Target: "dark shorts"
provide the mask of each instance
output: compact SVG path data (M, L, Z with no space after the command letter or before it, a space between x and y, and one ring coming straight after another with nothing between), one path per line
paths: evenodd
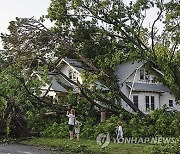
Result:
M74 125L69 125L69 131L73 131Z

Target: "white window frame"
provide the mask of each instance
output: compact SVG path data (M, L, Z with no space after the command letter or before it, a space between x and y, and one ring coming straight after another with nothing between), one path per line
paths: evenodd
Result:
M147 71L143 68L141 68L139 74L139 79L143 81L150 81L150 76Z
M69 79L74 80L74 82L77 78L77 71L72 70L74 69L69 69L68 71L68 75Z
M71 69L68 70L68 75L69 79L71 79L72 81L73 77L73 70Z
M146 95L145 98L146 112L149 108L151 110L155 110L155 96L154 95L148 96L150 95ZM148 103L147 100L147 96L148 98ZM153 104L153 109L152 107ZM147 106L148 104L148 108ZM152 98L153 98L154 99L152 99ZM152 101L153 100L153 103Z

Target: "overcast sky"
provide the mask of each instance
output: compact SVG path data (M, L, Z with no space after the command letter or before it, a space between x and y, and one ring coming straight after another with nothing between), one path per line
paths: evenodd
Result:
M9 26L9 22L13 20L15 20L16 17L33 17L33 16L37 19L42 15L48 14L47 13L47 8L49 7L51 0L0 0L0 33L7 33L7 27ZM156 11L153 9L147 13L148 17L148 18L145 22L146 27L148 27L156 17ZM45 26L50 27L51 24L47 22ZM1 39L0 41L0 49L4 48L2 46ZM124 2L129 3L130 0L124 0ZM158 25L158 27L161 27L161 25ZM136 0L131 0L134 1ZM167 1L169 0L164 0Z
M16 17L33 17L33 16L38 19L41 15L46 14L47 14L47 8L49 7L51 0L0 0L0 33L7 33L7 27L9 26L9 22L13 20L15 20ZM0 49L2 49L2 45L0 41Z

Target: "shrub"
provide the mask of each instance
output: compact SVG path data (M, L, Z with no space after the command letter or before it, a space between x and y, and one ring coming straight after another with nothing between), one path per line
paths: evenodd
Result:
M105 121L107 122L96 124L98 125L94 125L92 128L92 125L89 124L84 126L83 129L81 136L85 138L89 138L94 139L98 136L98 134L103 133L107 133L107 132L111 134L109 135L113 136L115 133L116 124L118 119L118 117L115 117L114 116L110 117L110 118Z
M180 138L179 138L176 140L177 141L171 144L168 144L154 147L151 151L150 154L168 154L166 153L173 154L179 154L180 152Z
M127 137L154 137L158 136L167 137L169 136L174 137L180 136L180 112L172 113L167 112L162 109L161 110L157 110L148 115L144 117L140 117L136 115L130 119L126 119L124 120L123 116L115 116L117 117L112 116L103 123L100 123L92 126L91 122L89 120L89 123L84 125L82 132L82 137L90 138L94 138L93 139L101 133L106 133L106 132L110 133L110 135L114 137L115 135L115 128L117 124L117 121L121 119L123 123L122 125L123 129L124 136Z
M41 132L41 135L44 137L60 138L67 138L68 136L69 135L67 122L65 122L61 124L60 125L56 123L54 123L51 125L50 125L45 129Z

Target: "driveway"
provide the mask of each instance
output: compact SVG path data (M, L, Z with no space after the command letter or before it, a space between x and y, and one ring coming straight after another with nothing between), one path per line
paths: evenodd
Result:
M11 144L13 145L9 144L0 144L0 154L53 154L53 151L47 149L41 148L43 147L38 147L23 145Z

